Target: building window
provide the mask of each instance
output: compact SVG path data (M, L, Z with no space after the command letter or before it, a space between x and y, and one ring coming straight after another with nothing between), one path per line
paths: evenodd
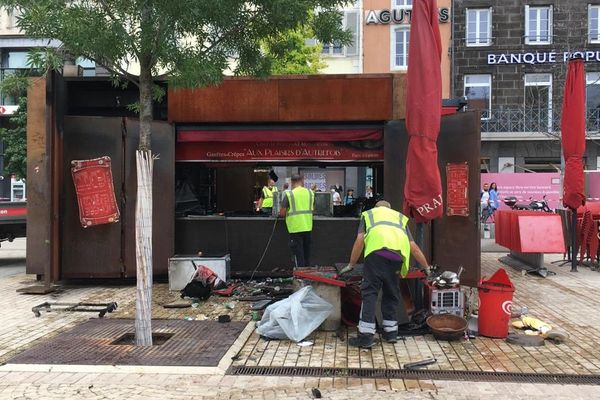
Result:
M552 111L552 74L525 74L525 81L524 110L525 115L524 124L525 122L524 132L547 132L552 131L552 122L553 118Z
M346 46L343 46L338 40L338 42L323 44L322 54L327 56L354 56L358 55L360 19L359 12L355 10L348 10L344 12L343 27L352 33L352 42Z
M485 9L466 9L466 40L467 46L487 46L491 44L491 11L490 7Z
M82 72L83 72L82 76L96 76L96 64L94 61L84 58L78 58L76 61L76 65L80 66L82 68Z
M588 109L600 109L600 72L590 72L586 74L586 101Z
M410 42L410 26L402 26L392 30L392 36L391 40L392 48L392 70L406 69L408 66L409 42Z
M588 132L593 132L595 133L600 132L600 72L590 72L586 74L586 97L587 119L587 128Z
M535 7L525 6L525 44L552 44L552 18L553 10L552 6Z
M594 5L589 5L588 12L588 41L591 43L600 43L600 6Z
M482 119L489 119L491 111L491 75L464 75L464 95L467 99L467 108L470 110L477 110L481 112Z
M395 8L412 8L412 5L413 1L411 0L392 0L392 7Z

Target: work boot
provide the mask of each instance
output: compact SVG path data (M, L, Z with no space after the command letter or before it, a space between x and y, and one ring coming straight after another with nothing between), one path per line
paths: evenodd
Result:
M365 348L367 349L372 347L373 346L374 336L373 334L369 334L359 333L357 337L351 338L349 340L349 345L354 347Z
M387 332L384 331L382 334L382 337L385 342L390 343L395 343L397 342L398 332L396 329L395 331Z

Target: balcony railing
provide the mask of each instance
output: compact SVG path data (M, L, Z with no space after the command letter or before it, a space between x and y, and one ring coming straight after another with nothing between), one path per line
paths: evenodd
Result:
M559 136L561 129L561 112L558 110L526 108L508 108L506 109L494 109L482 112L481 131L488 133L537 133L546 134L550 136ZM588 134L600 134L600 109L588 109L586 113L586 128Z

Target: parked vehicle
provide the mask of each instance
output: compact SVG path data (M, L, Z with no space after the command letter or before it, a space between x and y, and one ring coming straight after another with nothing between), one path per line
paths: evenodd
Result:
M16 238L26 236L27 202L0 202L0 242L7 241L11 242Z
M550 209L546 197L546 195L544 195L542 200L532 200L531 196L528 202L518 202L517 197L507 197L503 199L504 204L510 207L511 209L516 210L539 211L551 213L554 211Z

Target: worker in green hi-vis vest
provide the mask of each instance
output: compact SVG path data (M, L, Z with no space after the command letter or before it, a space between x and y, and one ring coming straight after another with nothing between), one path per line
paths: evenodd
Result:
M278 191L278 190L273 179L269 177L267 186L262 187L261 196L259 200L257 208L257 212L260 211L265 214L271 214L273 206L273 194Z
M398 313L402 300L399 288L399 276L405 277L409 269L409 263L411 254L424 271L429 275L430 267L420 248L414 241L408 227L409 218L392 209L388 201L379 201L374 208L362 213L357 236L353 246L349 264L340 273L342 274L351 271L357 263L364 248L364 256L363 279L361 286L362 305L358 327L359 336L349 340L349 344L356 347L369 348L373 346L376 329L376 308L379 291L382 291L381 311L383 319L382 324L382 340L391 343L396 343L398 334Z
M309 189L304 187L304 179L302 175L294 174L291 177L292 189L285 191L280 207L280 216L285 218L286 225L289 233L289 244L292 254L293 262L296 268L305 267L310 265L310 257L311 237L313 222L314 200L314 193Z

